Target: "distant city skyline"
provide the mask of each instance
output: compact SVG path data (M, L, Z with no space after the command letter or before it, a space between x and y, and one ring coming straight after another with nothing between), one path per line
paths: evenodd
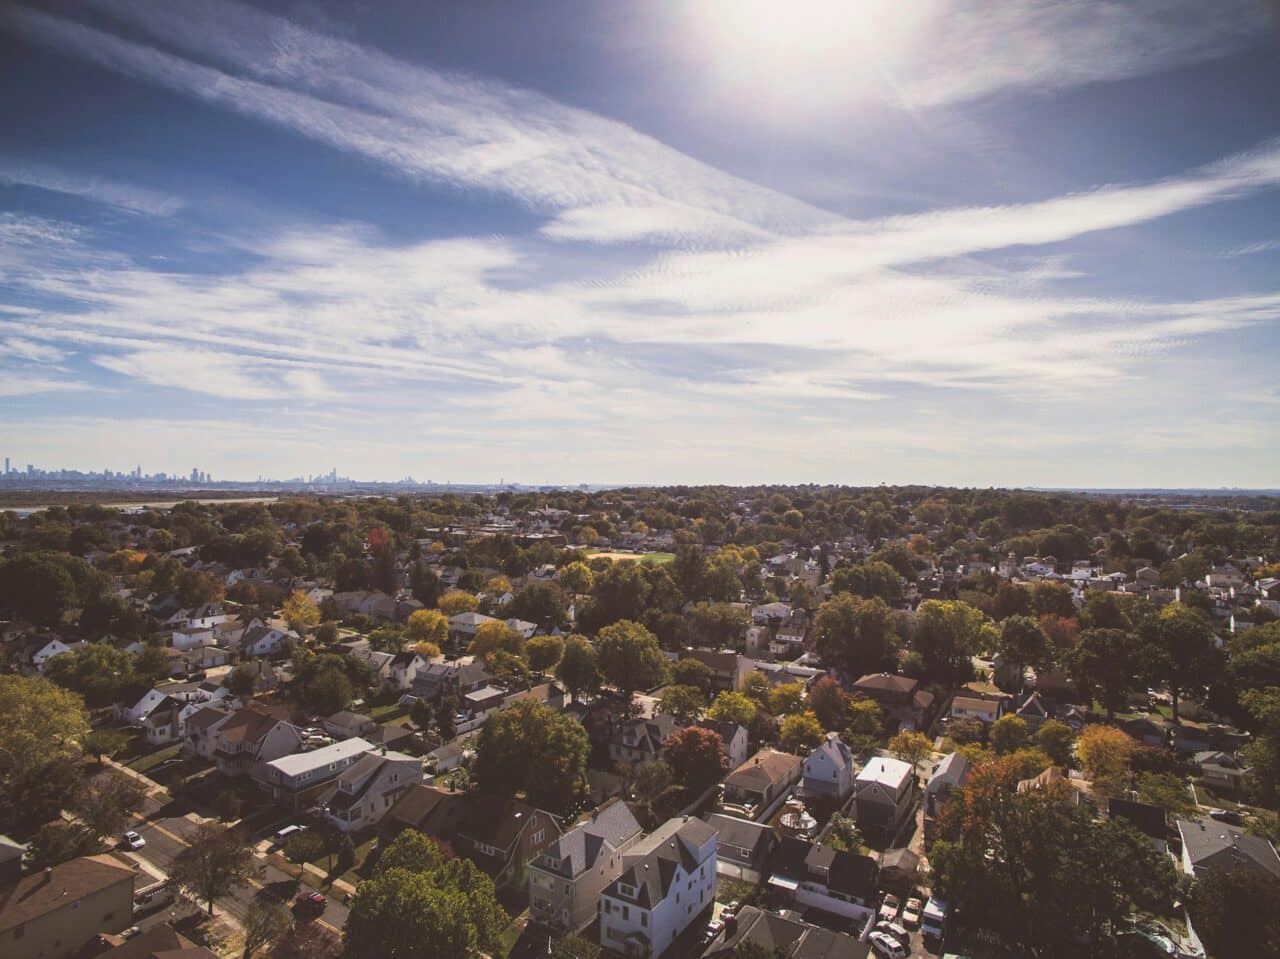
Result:
M1280 32L1275 5L1258 0L995 0L601 3L352 4L219 0L15 0L0 8L0 439L19 463L65 463L83 469L163 463L189 480L194 463L218 477L307 477L335 460L369 481L444 475L453 483L819 483L1106 488L1274 486L1280 473Z

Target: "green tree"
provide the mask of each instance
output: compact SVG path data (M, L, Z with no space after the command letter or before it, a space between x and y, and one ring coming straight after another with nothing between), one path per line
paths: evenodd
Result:
M1034 737L1036 745L1047 754L1056 766L1067 767L1071 764L1074 733L1070 727L1056 720L1050 719L1042 723Z
M979 610L963 602L943 600L927 600L921 603L917 611L914 645L924 658L928 675L944 677L968 671L970 657L983 649L986 634L984 618Z
M599 959L601 952L600 945L576 935L570 935L552 942L549 959Z
M407 620L405 634L407 640L414 644L426 642L443 648L448 639L448 617L438 609L422 609L413 611Z
M1022 748L1026 745L1028 737L1026 722L1017 716L1010 714L1001 717L992 725L990 736L990 744L998 755L1004 755Z
M441 596L438 601L439 610L449 617L465 612L473 612L478 608L479 602L475 595L459 590L451 590Z
M561 659L556 668L555 676L568 691L575 701L580 693L594 693L600 686L600 676L597 657L595 649L585 637L575 634L568 637Z
M784 750L792 753L805 755L823 741L823 727L813 712L802 712L786 716L781 723L780 742Z
M82 856L97 854L101 851L101 844L92 829L80 824L55 821L41 825L28 844L29 865L33 869L42 869L54 866Z
M557 582L566 590L574 594L583 594L591 592L594 584L594 575L586 564L580 561L575 561L560 569L557 575Z
M564 640L557 636L535 636L526 643L526 651L528 656L530 668L538 672L544 672L554 666L559 662L564 650Z
M1046 636L1036 620L1028 616L1015 615L1007 618L1002 623L996 648L1004 661L1017 667L1020 674L1025 667L1041 668L1051 661L1051 649Z
M107 770L82 782L77 790L70 798L69 807L94 835L101 837L118 834L123 830L131 815L141 809L146 795L146 790L138 781L113 770Z
M251 959L258 953L286 935L292 925L292 918L282 906L272 903L262 903L255 899L249 906L243 925L244 930L242 959Z
M134 670L134 656L105 643L93 643L51 659L45 670L46 677L64 688L80 694L89 708L99 708L113 704L123 697L126 691L139 686L139 680Z
M206 823L197 827L189 837L188 844L174 858L170 867L170 877L179 885L186 889L199 901L206 902L209 916L214 915L214 901L257 875L259 868L252 849L236 831L215 823Z
M1214 867L1196 881L1191 890L1188 907L1193 924L1208 953L1213 956L1280 956L1280 888L1260 872L1246 869L1227 871Z
M1127 706L1129 696L1139 688L1138 677L1142 666L1143 652L1136 636L1128 630L1096 627L1082 630L1077 646L1067 654L1065 666L1071 679L1089 699L1097 699L1106 710L1109 718Z
M671 666L671 680L673 684L696 687L705 697L710 691L714 674L710 667L698 659L687 657L679 660Z
M890 740L888 749L893 755L917 769L920 763L932 754L932 743L925 734L915 731L905 731L897 734Z
M898 640L894 627L892 610L880 599L861 600L847 593L838 593L820 606L815 622L815 649L824 661L851 679L886 669L891 664Z
M859 854L864 846L863 838L854 821L837 812L831 819L824 840L825 844L837 850L855 854Z
M763 673L757 670L746 676L743 681L741 691L744 695L756 703L763 709L768 709L770 705L770 697L772 686L768 677Z
M855 699L850 702L847 710L848 716L848 723L842 739L856 755L865 757L871 754L878 746L883 735L883 717L880 707L875 701L868 699Z
M748 624L748 619L745 609L726 603L699 603L690 611L689 616L698 645L719 649L740 647Z
M731 691L722 691L715 697L707 711L707 718L717 721L736 723L746 728L750 728L759 708L754 700L739 692Z
M697 721L706 703L702 694L696 687L689 686L671 685L664 688L655 711L672 716L679 725L687 725Z
M605 679L621 692L629 703L635 690L648 688L661 684L666 674L666 662L655 636L639 623L623 620L601 629L597 637L596 648L600 670Z
M43 678L0 674L0 831L21 831L21 823L43 822L55 815L80 775L77 766L91 727L81 697Z
M862 564L838 568L831 573L830 586L834 592L847 592L866 599L877 598L892 606L901 603L903 596L902 577L899 572L887 563L880 561L872 561Z
M502 795L511 795L523 789L534 804L556 811L566 809L583 791L590 747L585 729L575 720L533 699L518 701L487 718L480 734L473 774L482 789Z
M305 864L319 859L325 852L325 843L322 837L311 830L293 834L287 839L281 851L286 860L298 866L298 877L300 881L304 878L305 870Z
M811 687L808 699L808 706L814 713L825 730L842 730L848 721L848 697L838 681L831 677L823 677Z
M94 757L99 764L104 756L112 758L126 747L133 738L132 734L122 729L100 728L92 731L86 736L84 744L85 752Z
M1144 637L1154 674L1166 684L1171 697L1174 722L1179 722L1179 700L1183 695L1204 689L1216 679L1221 669L1221 659L1215 646L1212 628L1203 614L1181 603L1174 603L1165 607L1146 627Z

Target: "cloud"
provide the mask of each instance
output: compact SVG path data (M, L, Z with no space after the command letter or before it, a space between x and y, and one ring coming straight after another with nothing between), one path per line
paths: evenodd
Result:
M569 215L551 225L547 235L598 240L715 240L729 229L734 236L809 229L835 220L830 214L789 197L719 171L626 126L529 91L407 63L370 48L314 32L235 2L103 3L106 8L171 45L220 63L222 70L65 19L18 6L9 20L24 36L123 73L283 127L417 179L507 195L536 210ZM620 209L635 211L616 222L600 212Z
M76 173L45 164L24 162L13 158L0 157L0 186L23 186L80 197L131 212L162 216L172 215L183 206L183 200L144 187L116 182L108 179Z

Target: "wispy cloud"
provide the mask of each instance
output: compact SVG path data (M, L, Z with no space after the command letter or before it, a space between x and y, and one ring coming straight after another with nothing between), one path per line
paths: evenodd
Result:
M162 216L171 215L183 206L183 200L148 188L66 170L47 164L26 162L13 158L0 157L0 186L23 186L80 197L131 212Z

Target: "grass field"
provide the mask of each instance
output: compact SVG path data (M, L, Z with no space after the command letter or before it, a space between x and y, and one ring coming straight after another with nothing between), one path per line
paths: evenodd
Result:
M600 550L592 548L583 551L593 558L604 558L617 561L626 560L664 564L672 562L675 558L674 553L664 552L634 553L635 552Z

